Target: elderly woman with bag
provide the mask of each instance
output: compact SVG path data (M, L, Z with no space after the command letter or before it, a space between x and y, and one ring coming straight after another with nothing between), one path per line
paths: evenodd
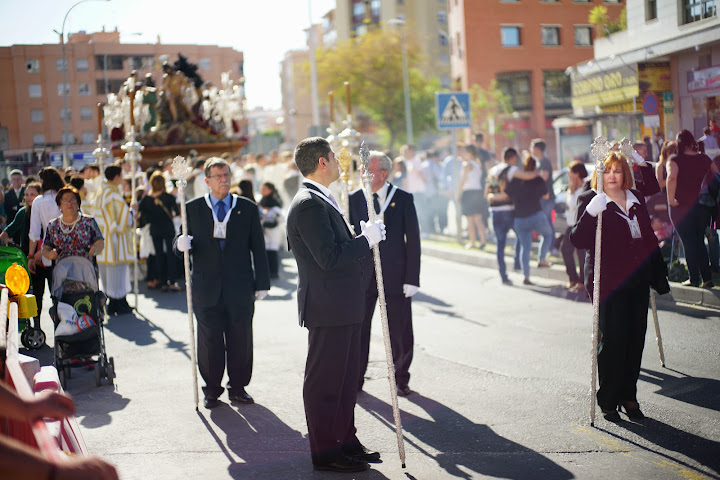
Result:
M610 152L604 160L603 193L597 194L597 170L592 174L591 189L578 197L578 221L569 234L575 248L587 250L585 261L585 285L591 299L595 288L599 288L599 327L601 334L597 355L600 388L597 392L597 401L607 420L615 422L621 420L617 410L623 409L628 417L635 420L644 418L637 399L637 386L646 334L650 286L661 294L669 292L666 267L658 246L658 241L652 229L644 197L638 190L632 189L632 173L625 157L618 152ZM600 286L593 283L597 218L602 211L603 216L601 244Z
M175 234L173 218L179 215L179 209L175 197L166 192L166 182L163 174L156 170L151 176L149 181L151 190L149 194L142 198L138 206L139 214L138 224L141 228L145 225L150 224L150 232L155 252L153 258L155 262L153 271L157 277L148 281L148 288L159 288L163 291L180 291L181 287L177 283L180 274L178 260L174 253L172 244Z

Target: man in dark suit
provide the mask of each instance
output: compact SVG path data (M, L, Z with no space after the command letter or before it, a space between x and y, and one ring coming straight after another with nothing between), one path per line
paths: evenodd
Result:
M311 137L300 142L295 150L294 160L305 180L291 203L287 218L288 242L297 262L299 279L297 294L300 325L308 328L308 350L303 391L303 395L312 460L314 469L342 472L356 472L366 470L369 462L380 462L380 454L366 449L357 438L354 418L360 358L360 332L364 314L363 274L360 260L371 254L371 247L384 239L384 226L381 222L360 224L361 235L355 237L340 210L328 187L339 177L339 165L328 142L321 137Z
M192 287L193 308L197 319L198 363L201 375L206 385L203 389L205 408L212 408L218 405L218 398L225 389L221 386L227 355L228 397L231 402L254 403L253 398L244 390L251 380L253 361L252 323L255 299L262 300L270 288L269 270L257 205L244 198L229 194L232 178L229 165L221 158L211 158L205 164L205 180L211 193L194 199L187 204L188 235L178 237L177 249L181 251L192 249L193 260Z
M373 204L377 215L385 222L388 239L380 244L380 250L390 336L398 395L406 396L410 393L409 382L409 368L413 357L412 296L418 291L420 266L420 236L418 219L413 200L413 195L386 182L393 166L392 161L382 152L372 151L368 170L372 175ZM365 313L361 335L361 373L359 377L359 389L362 389L369 354L371 323L378 296L373 257L363 258L363 267L366 279L365 300ZM358 229L360 221L368 221L368 212L364 190L357 190L350 195L350 215L352 224Z
M4 208L7 216L6 223L9 225L13 220L23 202L24 198L25 187L22 185L23 177L22 171L15 169L10 172L10 185L4 196ZM21 232L19 231L13 238L14 243L19 245Z

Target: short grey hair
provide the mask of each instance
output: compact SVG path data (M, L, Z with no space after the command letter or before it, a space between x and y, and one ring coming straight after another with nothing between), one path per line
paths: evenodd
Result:
M378 160L378 165L381 170L386 170L389 174L393 169L393 162L384 152L380 151L374 151L374 150L369 153L370 160L377 158Z
M222 158L218 157L211 157L205 161L204 168L204 173L206 177L209 177L210 175L211 168L215 167L219 167L221 168L226 167L230 172L230 167L226 160Z

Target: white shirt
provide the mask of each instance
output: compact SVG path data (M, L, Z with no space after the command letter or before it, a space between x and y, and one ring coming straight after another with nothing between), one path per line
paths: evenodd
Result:
M42 194L35 199L32 206L31 213L29 236L30 240L37 242L42 239L43 232L47 227L50 221L60 216L61 213L55 201L56 192L51 190Z
M422 177L422 162L418 156L416 156L411 159L404 159L407 170L407 174L405 181L406 190L410 193L425 193L427 189L426 181Z
M577 219L578 198L584 191L582 183L577 189L573 191L568 193L566 197L566 209L565 216L568 226L574 225Z

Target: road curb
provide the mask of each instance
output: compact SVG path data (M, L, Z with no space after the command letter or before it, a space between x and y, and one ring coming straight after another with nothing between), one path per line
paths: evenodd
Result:
M436 241L424 241L422 243L422 254L429 256L483 268L497 269L496 255L478 250L463 250L453 247L443 245ZM671 290L670 295L664 295L656 297L660 303L679 303L700 306L720 311L720 290L714 289L704 289L693 287L683 286L678 283L670 282ZM554 265L549 268L532 268L532 276L551 279L562 282L567 282L567 275L563 266ZM508 256L508 265L512 266L512 258Z

